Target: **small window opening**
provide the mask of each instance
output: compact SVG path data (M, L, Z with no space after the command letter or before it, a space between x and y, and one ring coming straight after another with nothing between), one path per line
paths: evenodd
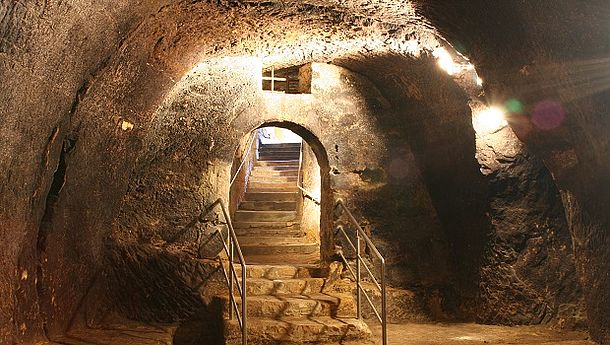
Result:
M305 64L307 65L296 66L280 69L276 69L272 66L268 71L263 71L262 80L262 88L264 91L281 92L291 94L311 93L311 64Z

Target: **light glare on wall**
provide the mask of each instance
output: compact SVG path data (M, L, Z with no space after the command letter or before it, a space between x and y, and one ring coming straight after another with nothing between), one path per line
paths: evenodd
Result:
M461 63L455 62L453 58L446 48L440 47L433 50L432 54L437 60L439 67L445 71L450 75L454 75L463 71L474 70L474 66L469 63Z
M444 70L450 75L457 73L458 71L452 57L446 49L442 47L439 47L434 50L432 54L437 59L439 67Z
M490 107L481 111L473 117L473 126L476 132L481 135L487 134L494 133L498 131L508 125L508 123L506 120L504 111L498 107Z

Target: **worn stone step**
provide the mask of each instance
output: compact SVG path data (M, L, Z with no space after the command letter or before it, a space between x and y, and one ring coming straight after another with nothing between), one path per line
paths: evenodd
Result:
M276 190L280 190L291 191L297 188L296 186L296 182L261 182L249 180L248 184L248 190L261 190L265 189Z
M297 222L297 211L263 211L237 210L234 217L235 222L264 222L268 221L281 222Z
M255 175L250 175L249 180L250 183L287 183L296 184L297 179L297 175L290 175L286 176L282 175L276 175L270 174L268 175L259 174Z
M299 160L300 158L300 152L260 152L258 158L260 161L287 160Z
M296 211L297 207L297 201L242 201L239 205L238 209L241 210L264 211L264 210L273 211Z
M249 319L247 340L250 345L307 344L337 344L349 341L356 341L360 344L367 344L371 336L371 332L368 326L364 321L353 318L334 318L321 316L304 319L285 318L281 319L259 318ZM224 328L226 344L235 345L241 345L241 330L237 320L226 320Z
M259 146L259 152L286 152L284 151L293 152L300 152L301 148L299 144L299 146L275 146L261 145L263 146Z
M259 161L290 161L299 160L300 156L299 154L294 155L292 154L262 154L260 155L259 156Z
M318 265L321 259L320 256L320 251L310 253L306 254L289 254L285 253L279 256L277 255L255 254L250 254L245 257L249 264L266 265L272 265L280 263L282 264L301 265Z
M288 166L273 166L254 166L251 171L251 175L257 175L266 176L270 175L283 176L288 176L297 175L299 170L297 166L288 165Z
M295 169L297 168L285 170L287 169L277 169L266 167L261 168L263 169L257 169L253 170L250 176L258 177L277 176L287 176L298 177L299 173L297 169Z
M250 188L249 187L248 192L255 193L262 193L266 192L271 193L298 193L299 189L296 185L293 187L273 188Z
M319 245L315 243L302 242L288 242L289 238L274 238L274 241L269 241L265 242L267 238L265 237L247 236L239 236L238 238L244 256L257 255L274 255L297 254L310 254L319 252ZM281 262L281 258L277 260Z
M286 245L284 246L301 245L312 246L316 245L315 243L310 241L306 238L296 238L273 236L244 236L239 238L240 242L240 245L245 246L265 245L268 246L279 246Z
M297 265L275 264L271 265L265 264L247 264L247 277L250 279L266 278L267 279L283 279L306 278L313 278L319 276L318 272L320 269L315 265ZM236 270L241 277L241 267L237 265Z
M325 278L301 278L277 279L255 278L247 280L247 290L248 296L269 295L298 295L316 293L321 293L325 282Z
M287 228L235 228L236 235L239 237L244 237L257 236L261 237L278 236L293 238L300 238L305 236L305 232L304 232L297 226L293 227Z
M291 151L300 151L301 147L301 145L300 144L294 145L272 144L265 144L259 146L259 151L263 150L268 151L282 151L286 150Z
M300 155L300 151L297 147L296 149L292 148L276 149L272 149L262 148L264 149L259 149L258 154L259 152L259 157L265 155L269 155L273 156L280 155L287 155L296 156L298 160L298 158Z
M285 229L296 230L300 229L300 223L295 221L283 221L285 222L277 221L256 222L250 221L240 222L234 221L233 224L234 229Z
M344 317L353 317L356 313L354 298L350 295L335 296L319 293L312 293L301 295L297 294L293 295L289 294L285 295L256 295L247 297L247 317L277 318L288 317L310 317L321 316ZM229 303L226 295L224 306L224 312L227 314ZM241 308L241 299L236 296L236 302Z
M293 148L300 149L300 148L302 144L300 143L276 143L272 144L261 144L258 149L270 149L277 148L279 149L284 148Z
M245 194L245 200L248 201L296 201L298 196L298 192L277 192L255 191L257 192L251 191L247 191Z
M298 168L299 164L299 160L295 160L260 160L256 161L255 165L255 169L259 167L272 167L274 168L283 167Z

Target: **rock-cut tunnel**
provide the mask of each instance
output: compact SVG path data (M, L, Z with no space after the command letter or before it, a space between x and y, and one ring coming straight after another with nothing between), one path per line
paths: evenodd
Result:
M0 1L0 272L0 344L233 344L351 344L381 343L385 332L389 344L577 344L610 344L610 88L608 77L610 49L610 14L606 1L368 0L70 1ZM386 327L380 326L368 301L379 310Z

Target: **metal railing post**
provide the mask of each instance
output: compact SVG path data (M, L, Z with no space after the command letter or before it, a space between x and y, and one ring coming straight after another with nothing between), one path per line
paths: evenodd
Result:
M230 239L230 231L228 231L229 235L228 243L229 249L229 263L230 269L234 269L233 260L234 260L234 256L233 243ZM234 302L234 297L233 293L234 289L233 274L231 274L229 278L229 282L230 300L231 306ZM233 308L229 308L229 319L232 320L233 318Z
M338 253L345 264L347 269L356 282L357 298L357 314L358 319L362 319L362 294L365 297L375 316L382 326L382 344L387 345L388 341L387 326L386 272L385 259L351 213L342 200L338 200L335 207L340 207L345 213L351 224L355 228L356 236L356 244L354 244L341 225L337 227L337 231L341 233L345 238L347 243L356 253L356 273L351 267L347 259L341 249ZM362 265L366 270L366 272L381 295L381 315L373 301L367 292L362 287L361 269ZM381 264L380 269L380 280L379 282L361 255L361 240L364 240L366 248L370 250L371 254L378 258Z
M247 345L247 301L246 294L247 274L246 267L247 266L243 265L242 270L242 312L242 345Z
M362 318L361 289L361 268L360 245L360 237L357 231L356 232L356 261L357 265L356 269L357 281L357 318L360 319Z
M231 321L235 315L241 328L242 338L242 345L247 345L247 293L246 289L247 279L247 266L233 228L231 218L223 201L220 197L206 209L206 211L199 216L199 221L203 221L204 217L216 207L220 207L222 211L228 230L226 241L220 228L214 234L220 236L223 247L224 253L228 259L229 273L225 270L222 257L219 253L217 257L229 290L229 298L230 304L228 314ZM235 269L234 261L235 257L235 251L236 249L242 271L241 278L241 285ZM242 302L241 313L235 300L234 289L234 284L237 284L237 289L240 294Z
M385 260L382 256L381 261L381 266L380 270L381 278L381 299L382 319L383 317L382 324L382 344L387 345L388 338L387 331L387 318L386 299L386 295L385 272Z

